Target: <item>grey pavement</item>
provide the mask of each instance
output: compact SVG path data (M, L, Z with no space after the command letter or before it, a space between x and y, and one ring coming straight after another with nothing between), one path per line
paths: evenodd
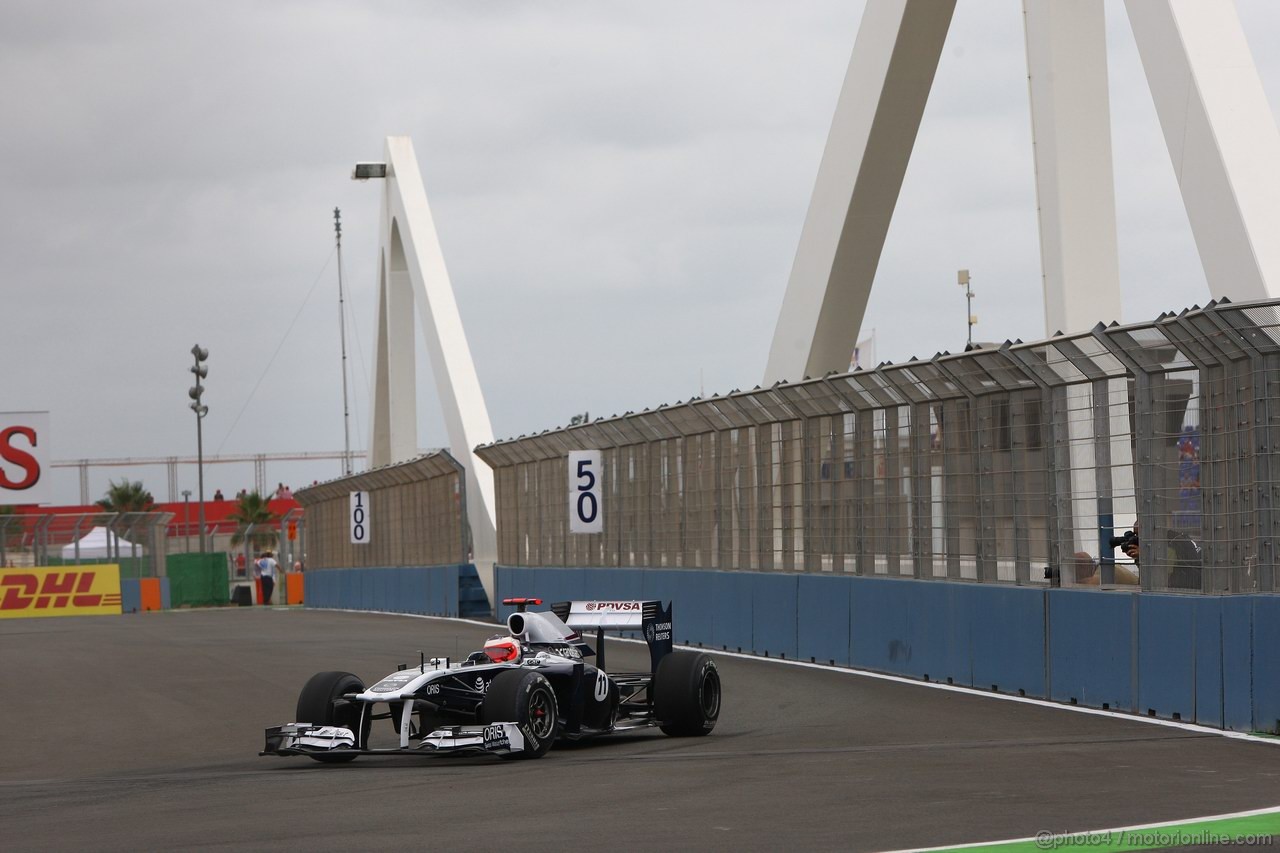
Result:
M6 850L250 849L255 850L349 850L369 847L533 851L594 846L624 850L868 850L952 844L1161 821L1280 805L1280 747L820 670L719 656L725 694L720 726L706 739L670 739L656 732L555 749L541 761L504 761L494 758L362 758L348 765L327 766L302 758L257 757L265 726L291 721L298 690L313 671L347 669L369 682L424 653L463 656L498 629L452 621L314 611L230 608L106 617L73 617L0 621L0 733L0 837ZM609 659L614 668L644 669L648 657L642 645L614 644Z

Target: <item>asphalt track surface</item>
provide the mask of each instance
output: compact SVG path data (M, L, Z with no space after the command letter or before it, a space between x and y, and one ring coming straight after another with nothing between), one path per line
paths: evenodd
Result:
M315 611L242 609L0 621L0 733L0 842L6 851L207 849L302 850L428 849L433 850L869 850L946 845L1186 818L1280 805L1280 747L766 661L719 657L725 699L719 725L710 737L674 740L655 732L553 750L541 761L505 761L495 758L365 758L333 767L302 758L257 757L265 726L291 721L298 691L314 670L350 670L370 682L425 652L455 656L478 647L494 629L453 621ZM644 646L614 643L609 660L618 669L645 669Z

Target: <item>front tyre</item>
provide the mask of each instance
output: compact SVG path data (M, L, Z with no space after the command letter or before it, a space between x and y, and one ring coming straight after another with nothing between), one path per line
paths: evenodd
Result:
M306 684L300 694L296 708L296 721L317 725L348 727L357 737L356 748L362 748L367 744L371 719L369 714L361 715L363 703L345 701L341 698L346 694L363 692L365 688L359 677L347 672L332 671L316 673ZM357 756L351 753L339 754L308 753L309 757L324 763L338 763L352 761Z
M549 750L556 737L558 725L558 711L555 693L549 681L540 673L529 670L508 670L500 673L491 682L481 707L481 719L483 723L516 722L525 740L525 747L522 751L502 754L502 758L540 758Z
M675 651L662 658L653 678L654 704L654 716L665 734L678 737L704 736L713 730L717 722L721 703L721 685L717 667L709 655L702 652Z

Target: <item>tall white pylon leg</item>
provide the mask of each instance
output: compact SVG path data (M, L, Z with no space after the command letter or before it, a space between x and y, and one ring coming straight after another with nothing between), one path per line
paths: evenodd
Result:
M1047 333L1087 330L1100 320L1120 319L1121 306L1103 0L1023 0L1046 326Z
M766 366L765 384L847 370L893 213L955 5L954 0L876 0L866 5L819 170Z
M468 519L472 537L473 559L491 603L494 599L493 567L497 557L493 474L489 466L473 454L473 447L493 442L492 428L460 317L410 138L389 136L386 141L386 175L382 204L379 261L379 310L369 463L372 468L417 456L413 310L416 306L452 453L465 469Z
M376 467L410 459L417 454L416 370L413 316L414 294L400 237L400 231L388 210L389 205L383 200L380 231L381 237L378 261L379 298L373 405L371 423L369 466ZM387 193L393 179L389 175Z
M1121 304L1103 0L1023 0L1033 150L1037 196L1046 332L1073 332L1090 328L1101 319L1120 319ZM1080 384L1067 390L1073 553L1102 554L1099 529L1111 530L1115 524L1130 525L1134 516L1132 457L1127 407L1122 402L1106 408L1107 446L1095 442L1098 424L1093 388ZM1127 382L1109 383L1108 393L1127 394ZM1104 477L1094 476L1100 457L1110 460Z
M1212 296L1243 300L1269 299L1280 295L1280 169L1280 135L1252 58L1234 3L1223 0L1127 0L1126 7Z

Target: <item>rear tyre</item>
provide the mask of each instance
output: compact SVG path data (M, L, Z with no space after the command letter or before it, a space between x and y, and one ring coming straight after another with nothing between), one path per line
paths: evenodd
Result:
M558 710L554 690L546 678L538 672L527 670L508 670L500 673L492 680L481 707L481 719L483 723L515 722L524 736L525 748L519 752L501 754L503 758L525 759L542 757L550 748L556 737L558 726Z
M366 712L361 719L362 703L345 702L341 700L345 694L363 692L364 686L360 679L351 673L335 671L317 673L306 683L298 699L295 719L299 722L348 728L357 735L356 748L363 748L367 745L370 726L370 715ZM309 757L324 763L340 763L354 760L355 754L338 754L308 753Z
M676 651L662 657L653 679L654 701L654 715L665 735L680 737L704 736L713 730L717 722L721 703L721 685L717 667L708 654L700 652Z

